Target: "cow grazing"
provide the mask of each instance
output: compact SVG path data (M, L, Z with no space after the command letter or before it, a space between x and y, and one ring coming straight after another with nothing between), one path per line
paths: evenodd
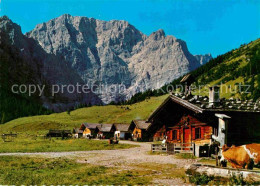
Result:
M228 146L226 145L225 144L222 148L221 157L220 161L223 165L225 161L226 160L232 164L230 165L234 168L241 168L252 169L254 165L259 165L260 163L260 144L246 144L248 145L226 147Z

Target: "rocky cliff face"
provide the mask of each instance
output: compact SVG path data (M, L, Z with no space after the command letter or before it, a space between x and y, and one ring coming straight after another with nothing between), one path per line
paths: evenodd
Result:
M38 25L30 32L25 35L36 40L37 40L42 47L47 53L59 56L64 56L65 60L69 62L69 66L73 68L80 76L86 84L95 86L100 98L106 103L114 100L125 99L138 92L150 89L159 88L165 84L194 69L200 66L200 60L196 59L188 50L185 42L172 36L166 36L163 30L159 30L147 36L142 33L126 21L105 21L97 20L92 18L73 16L66 14L59 17ZM120 91L118 85L124 85L120 88L124 91ZM203 62L207 61L206 58Z
M212 58L211 54L206 54L204 55L194 55L194 56L197 60L198 62L199 60L200 65L204 65L206 63L210 60L212 59Z
M12 85L15 84L19 85L23 84L27 86L30 85L45 86L43 94L39 97L39 92L33 93L34 98L39 98L43 105L47 108L56 111L63 111L76 105L84 103L87 104L98 104L102 102L94 93L83 94L75 92L76 93L71 93L65 88L63 92L60 91L52 97L52 87L53 85L61 87L61 85L75 85L79 84L83 86L84 82L78 74L78 73L74 71L66 61L59 56L47 53L34 39L28 38L22 34L20 26L12 22L8 17L5 16L0 18L0 24L1 42L5 42L5 47L0 49L0 55L4 53L9 54L10 58L1 58L1 67L9 65L5 70L1 69L1 75L5 73L7 78L6 88L10 90Z

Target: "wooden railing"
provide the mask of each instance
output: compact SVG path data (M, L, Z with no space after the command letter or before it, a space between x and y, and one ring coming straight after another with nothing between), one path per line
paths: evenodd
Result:
M194 143L169 143L164 145L160 144L152 144L151 147L152 152L160 152L173 153L171 154L178 153L193 153L194 155L195 145Z
M194 153L195 148L195 144L193 143L174 143L171 145L175 146L172 148L174 149L174 153Z
M157 144L152 144L151 147L152 152L163 152L167 153L167 145Z

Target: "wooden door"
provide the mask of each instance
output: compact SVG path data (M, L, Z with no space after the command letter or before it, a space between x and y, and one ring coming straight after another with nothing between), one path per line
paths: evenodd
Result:
M187 146L187 147L191 145L187 143L191 143L191 135L190 128L184 128L183 132L184 131L183 137L184 135L183 144L184 142L183 146ZM184 150L190 150L188 148L186 149L186 147Z
M190 139L191 138L190 135L191 135L190 130L191 129L188 128L184 129L184 136L183 143L190 143L191 142Z

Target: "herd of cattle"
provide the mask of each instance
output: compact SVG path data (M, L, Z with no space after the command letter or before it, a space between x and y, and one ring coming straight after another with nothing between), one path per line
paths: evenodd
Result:
M231 165L234 168L240 169L243 168L249 169L253 169L254 166L260 166L260 144L246 144L248 145L226 147L228 146L226 145L225 145L222 147L220 163L222 164L220 165L225 165L227 160Z

